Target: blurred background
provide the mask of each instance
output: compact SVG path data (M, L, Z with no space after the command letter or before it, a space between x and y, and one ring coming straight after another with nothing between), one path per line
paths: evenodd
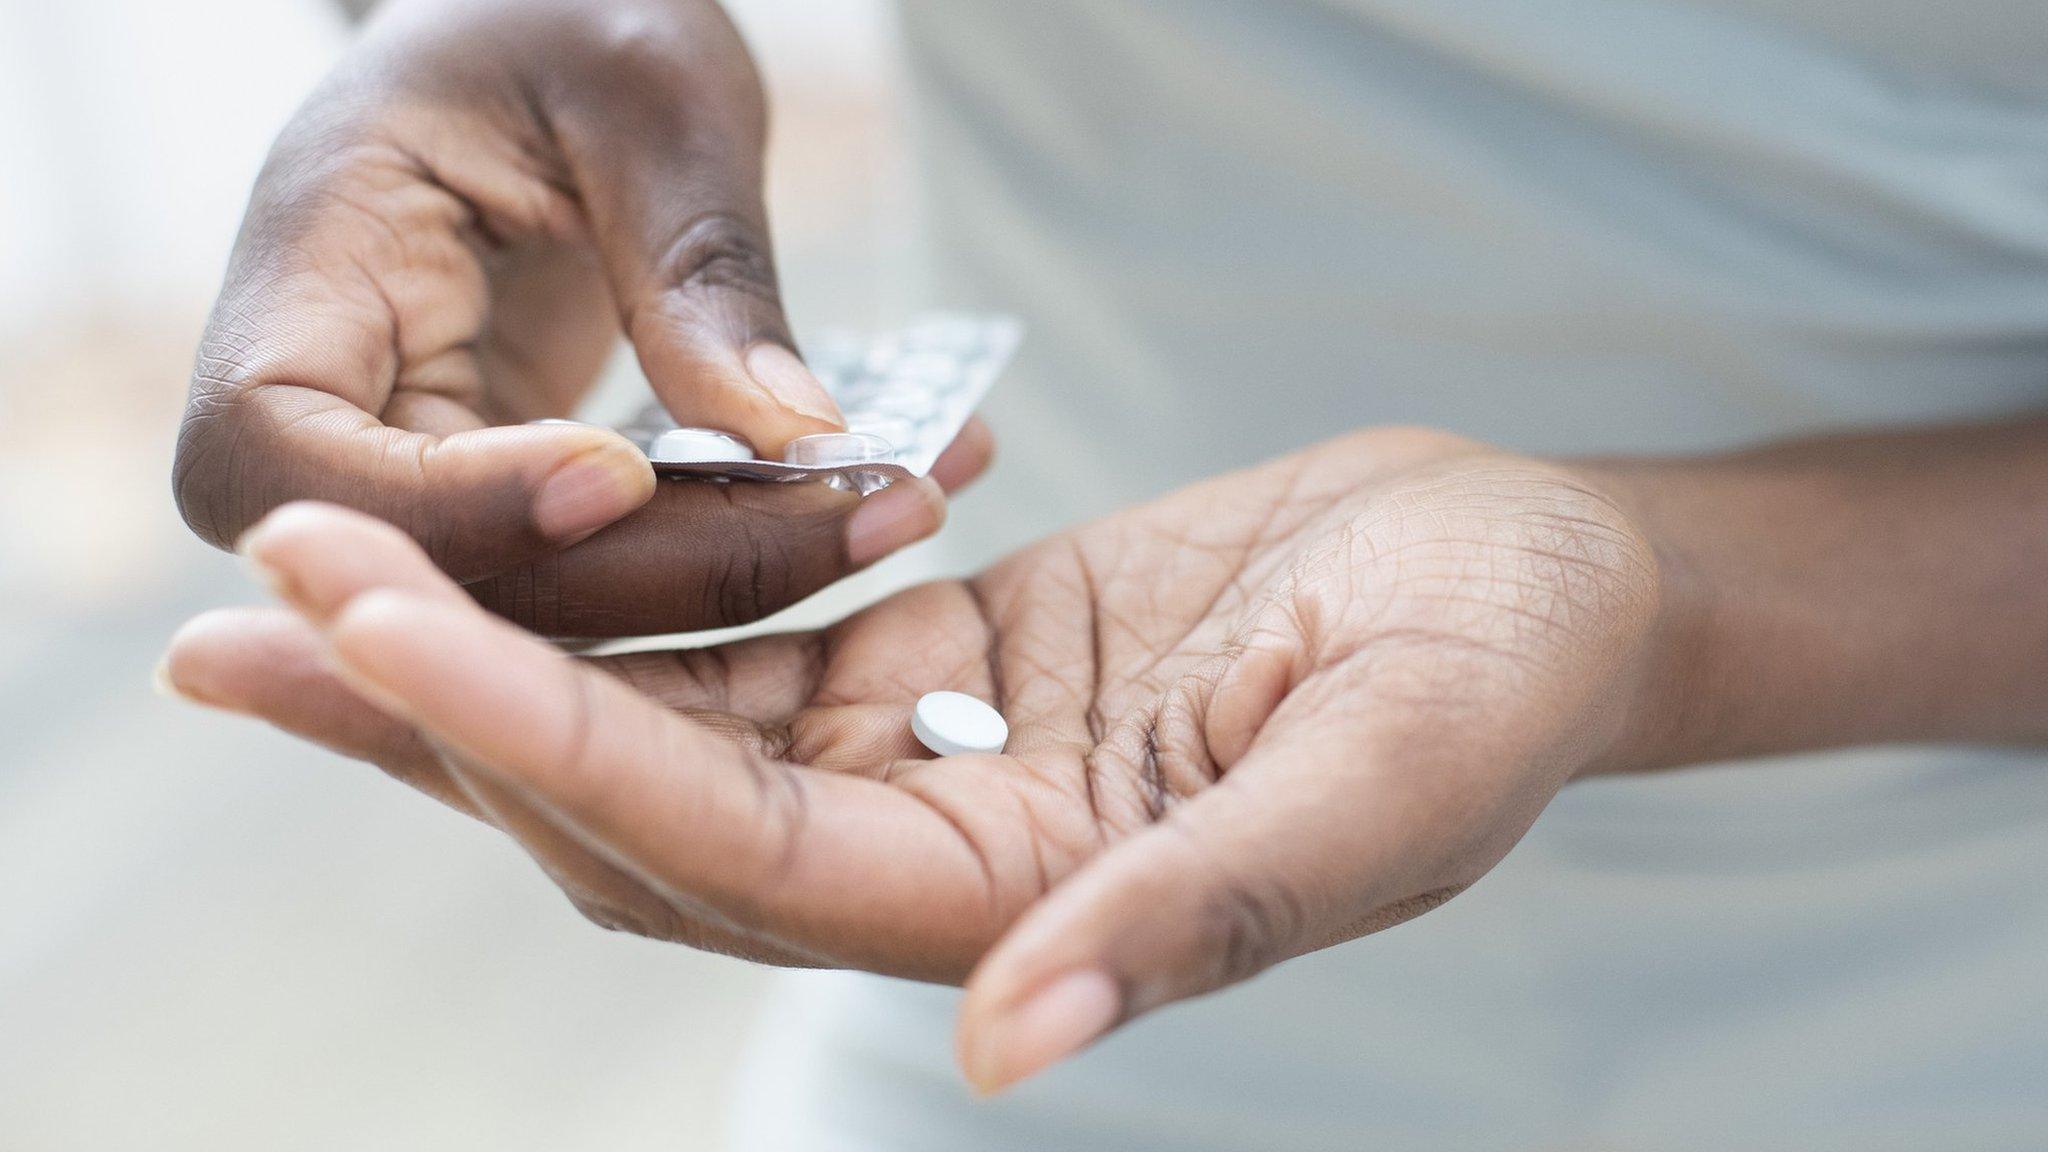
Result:
M209 606L257 598L237 564L187 535L169 500L169 455L194 348L250 184L273 135L344 44L348 30L327 0L0 0L0 641L0 1149L16 1152L80 1149L683 1149L716 1146L727 1084L770 974L738 963L591 929L510 845L362 767L245 722L154 695L150 671L176 625ZM880 0L735 0L729 3L759 54L777 102L771 197L788 300L797 326L870 323L906 211L891 72L893 35Z

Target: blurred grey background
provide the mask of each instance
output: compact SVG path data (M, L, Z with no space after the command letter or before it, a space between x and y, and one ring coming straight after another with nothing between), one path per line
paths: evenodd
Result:
M187 535L168 498L169 455L193 348L252 178L273 134L342 47L347 33L326 0L0 0L0 661L0 1148L10 1152L83 1149L687 1149L716 1146L727 1084L770 975L731 961L600 932L586 925L510 845L361 767L242 721L155 696L150 671L174 627L204 607L257 598L237 564ZM762 59L777 101L771 196L793 318L804 325L871 322L905 209L890 71L893 36L880 0L743 0L730 4Z

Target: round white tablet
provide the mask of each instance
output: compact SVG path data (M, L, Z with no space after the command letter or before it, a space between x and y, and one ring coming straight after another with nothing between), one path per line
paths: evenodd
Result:
M1008 730L1004 719L993 707L974 697L954 691L939 691L926 694L917 701L912 714L912 729L915 736L926 748L941 756L1000 752L1007 740Z
M743 439L715 429L697 428L677 428L662 433L648 446L647 455L652 462L681 464L749 461L755 459L753 448Z

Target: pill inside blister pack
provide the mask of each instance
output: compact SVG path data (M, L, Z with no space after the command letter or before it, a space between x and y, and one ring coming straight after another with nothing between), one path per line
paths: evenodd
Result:
M744 439L710 428L679 428L657 401L619 430L644 450L657 474L762 481L826 480L864 493L894 480L925 475L963 426L1016 351L1022 326L1012 317L934 313L896 331L865 338L842 333L829 333L808 345L807 363L842 409L849 430L801 437L788 443L780 460L761 459Z

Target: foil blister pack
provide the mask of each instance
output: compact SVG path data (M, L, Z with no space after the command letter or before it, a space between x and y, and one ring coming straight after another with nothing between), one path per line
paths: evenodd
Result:
M899 479L924 476L959 432L1015 353L1022 336L1021 323L1009 316L945 313L923 316L903 328L875 335L829 332L808 343L806 361L845 414L848 431L802 437L790 442L780 460L761 459L744 440L716 429L680 428L657 400L618 429L645 452L658 475L778 482L822 480L865 492Z

